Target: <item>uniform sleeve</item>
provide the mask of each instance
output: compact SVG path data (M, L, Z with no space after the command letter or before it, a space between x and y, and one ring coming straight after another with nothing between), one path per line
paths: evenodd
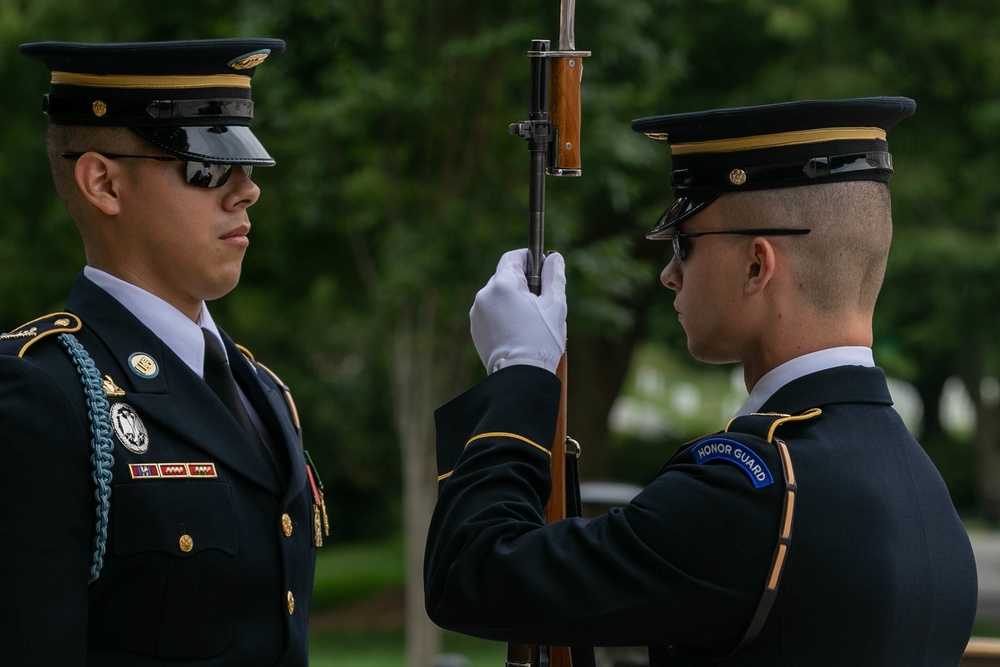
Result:
M629 505L592 520L570 519L544 525L544 507L550 488L548 447L554 433L559 387L554 375L531 367L514 367L497 372L437 412L439 462L455 468L441 481L424 560L427 614L439 625L456 631L504 641L585 646L696 644L716 648L731 647L742 637L758 602L773 555L781 509L780 483L758 488L742 468L723 458L696 463L692 455L677 457ZM763 466L781 465L762 441L747 443L747 451L759 450Z
M95 527L94 488L89 476L89 432L66 394L83 388L58 386L32 363L16 357L0 356L0 460L5 478L0 486L0 535L4 535L0 553L0 599L4 600L0 617L0 641L5 665L85 665L89 571Z

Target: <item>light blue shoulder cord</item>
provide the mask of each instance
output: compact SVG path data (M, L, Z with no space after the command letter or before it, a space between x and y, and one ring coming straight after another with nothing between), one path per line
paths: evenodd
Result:
M96 531L89 583L93 583L98 577L103 565L103 558L106 550L107 532L108 527L113 463L110 416L108 403L99 371L85 349L71 333L60 334L59 339L76 365L87 399L93 453L90 458L94 468L92 476L95 485L96 511Z

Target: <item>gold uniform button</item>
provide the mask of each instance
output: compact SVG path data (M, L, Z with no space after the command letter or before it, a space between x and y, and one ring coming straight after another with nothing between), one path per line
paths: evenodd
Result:
M284 513L281 517L281 524L283 532L286 537L290 537L293 530L293 526L291 518L288 513Z
M294 613L295 603L294 597L291 591L287 591L287 607L289 615L291 615Z
M184 534L179 539L179 547L182 552L187 553L191 552L194 546L193 540L190 535Z

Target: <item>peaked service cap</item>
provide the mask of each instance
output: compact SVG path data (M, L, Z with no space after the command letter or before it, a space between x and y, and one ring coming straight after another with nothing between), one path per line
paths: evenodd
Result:
M672 157L671 185L676 199L646 238L656 240L672 238L674 227L706 207L723 193L788 187L839 181L862 180L888 181L893 169L886 139L886 130L915 112L915 101L905 97L870 97L838 100L812 100L657 116L637 119L632 122L632 130L669 143Z
M250 130L253 113L250 84L256 67L270 55L283 52L286 44L280 39L230 39L121 43L41 42L22 44L19 52L43 63L51 72L50 92L44 96L43 109L52 124L127 127L149 143L174 156L197 161L228 164L273 165L274 161Z

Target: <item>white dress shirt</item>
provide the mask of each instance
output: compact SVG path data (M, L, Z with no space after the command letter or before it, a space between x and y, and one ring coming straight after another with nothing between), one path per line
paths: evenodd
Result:
M179 310L164 300L138 287L96 268L85 266L84 275L118 301L157 336L197 374L203 378L205 346L201 329L205 328L221 339L217 328L204 302L197 324L191 320Z
M871 349L863 346L845 346L826 349L803 355L784 363L768 372L757 382L745 403L735 415L742 416L758 411L770 397L789 382L809 374L835 367L849 365L871 367L875 366Z

